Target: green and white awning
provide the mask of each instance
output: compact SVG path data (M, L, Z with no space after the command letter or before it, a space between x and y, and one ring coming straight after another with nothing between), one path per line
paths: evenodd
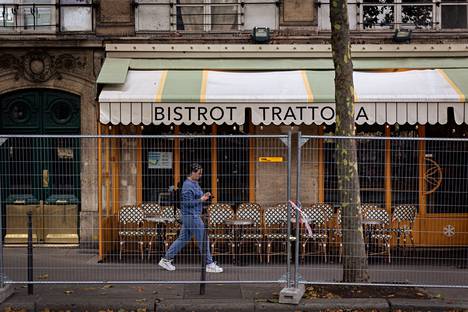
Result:
M129 69L124 76L116 77L112 84L105 84L99 97L100 107L100 121L104 124L214 124L241 124L245 122L246 110L250 108L253 124L332 124L335 120L334 87L334 70L237 71L197 70L137 70ZM453 108L456 123L468 123L468 106L466 102L468 91L468 68L447 68L441 69L354 71L355 101L355 116L357 124L396 124L431 124L447 122L448 108Z

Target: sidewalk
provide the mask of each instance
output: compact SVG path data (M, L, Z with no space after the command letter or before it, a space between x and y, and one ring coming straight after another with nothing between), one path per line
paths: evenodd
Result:
M280 285L264 284L234 284L230 285L212 284L206 285L206 292L205 296L199 296L199 284L181 285L154 285L150 284L130 285L119 284L115 285L35 285L34 290L34 295L28 296L26 286L16 285L14 295L0 306L1 311L16 311L20 310L33 311L110 311L198 311L321 311L326 310L393 311L468 311L468 291L464 289L440 289L424 290L439 298L429 299L373 298L338 299L303 299L299 305L286 305L278 303L278 294L281 289Z
M215 283L206 285L206 295L199 296L199 284L164 284L169 281L197 281L200 277L199 265L178 265L177 272L167 272L157 267L157 258L149 261L97 263L95 250L68 248L53 249L45 248L36 248L34 255L34 280L49 283L34 286L34 295L27 296L27 286L15 283L15 293L0 306L0 311L18 311L23 309L27 311L131 311L258 311L281 311L360 310L389 311L393 310L412 311L468 311L468 289L426 289L422 291L431 294L432 299L408 299L379 296L375 298L331 299L303 299L299 305L286 305L278 303L278 296L282 287L279 283L251 284L236 284L236 281L277 281L285 272L285 266L281 264L236 266L228 264L224 265L225 272L221 274L208 274L207 279ZM432 284L437 283L466 285L467 269L450 266L441 267L425 265L423 271L414 265L402 265L373 264L369 269L372 280L388 284L401 283L405 286L421 283ZM26 253L24 248L5 248L4 252L6 273L11 280L23 281L27 279ZM342 274L341 264L316 264L301 266L300 274L308 281L339 281ZM54 284L54 281L138 281L142 284ZM221 284L221 281L232 281L234 284ZM160 281L162 284L150 284L149 281Z

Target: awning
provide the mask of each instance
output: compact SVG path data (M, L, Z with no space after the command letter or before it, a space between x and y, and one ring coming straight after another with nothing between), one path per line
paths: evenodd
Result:
M192 70L135 70L129 69L124 77L115 75L114 84L105 84L99 97L100 107L100 121L104 124L198 124L241 124L245 122L246 108L251 110L253 124L333 124L335 119L334 88L334 70L234 71ZM424 124L447 123L448 107L453 109L456 123L468 123L468 106L465 100L468 93L468 68L443 68L445 69L354 71L355 101L355 116L357 124L396 124ZM119 62L122 67L129 66Z

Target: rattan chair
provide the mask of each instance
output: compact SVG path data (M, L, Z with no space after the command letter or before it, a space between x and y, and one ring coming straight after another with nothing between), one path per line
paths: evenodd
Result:
M370 208L365 211L364 219L369 220L374 220L380 222L379 224L368 226L365 230L369 233L369 237L367 242L368 248L368 255L372 255L370 254L369 250L373 242L377 250L371 254L379 254L387 255L389 264L391 261L391 248L390 241L392 237L391 235L391 231L389 227L390 219L388 213L385 209L379 208Z
M270 207L266 209L265 208L263 221L266 244L267 263L269 263L272 255L287 255L287 241L288 237L287 228L287 214L288 204L280 204L275 207ZM276 252L273 251L273 245L280 245L280 250Z
M236 212L236 219L247 220L252 220L253 224L249 228L243 229L240 239L239 243L239 247L242 251L242 245L249 244L254 244L257 248L258 255L260 263L262 260L262 241L263 237L262 228L262 209L260 205L255 203L241 203Z
M141 209L143 210L144 216L144 217L159 216L160 214L160 209L161 209L159 204L152 202L146 202L141 204Z
M403 238L403 246L406 247L406 240L408 236L411 241L411 246L414 247L413 227L416 217L417 209L415 205L401 204L403 205L397 205L393 207L392 221L396 222L397 226L395 230L397 237L397 246L400 246L400 239Z
M131 205L126 206L122 206L119 212L118 218L119 222L119 259L122 260L122 254L125 250L125 246L129 244L137 244L139 248L141 254L141 258L143 261L144 249L144 242L145 232L143 228L143 224L144 218L143 211L139 207Z
M234 212L231 206L227 204L219 203L213 203L208 208L208 237L210 241L211 245L211 251L213 256L218 254L231 254L232 257L234 257L234 252L235 246L234 241L234 237L231 232L228 228L225 222L226 220L234 218ZM228 251L224 253L218 252L220 251L216 247L223 244L228 245Z
M311 235L306 231L305 226L301 226L301 247L302 245L301 258L303 262L306 255L319 254L323 252L325 264L327 261L328 224L328 222L331 218L333 209L330 204L319 203L308 206L302 207L302 210L307 217L307 221L310 226L312 231ZM315 252L307 252L307 247L311 241L318 244L318 250Z

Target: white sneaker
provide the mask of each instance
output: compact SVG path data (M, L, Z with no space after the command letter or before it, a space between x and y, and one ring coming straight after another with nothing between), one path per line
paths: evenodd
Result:
M166 270L169 271L173 271L177 268L172 264L172 260L168 260L162 257L159 263L159 267L160 266Z
M224 269L219 266L214 262L210 263L211 264L206 265L206 272L211 273L222 273Z

